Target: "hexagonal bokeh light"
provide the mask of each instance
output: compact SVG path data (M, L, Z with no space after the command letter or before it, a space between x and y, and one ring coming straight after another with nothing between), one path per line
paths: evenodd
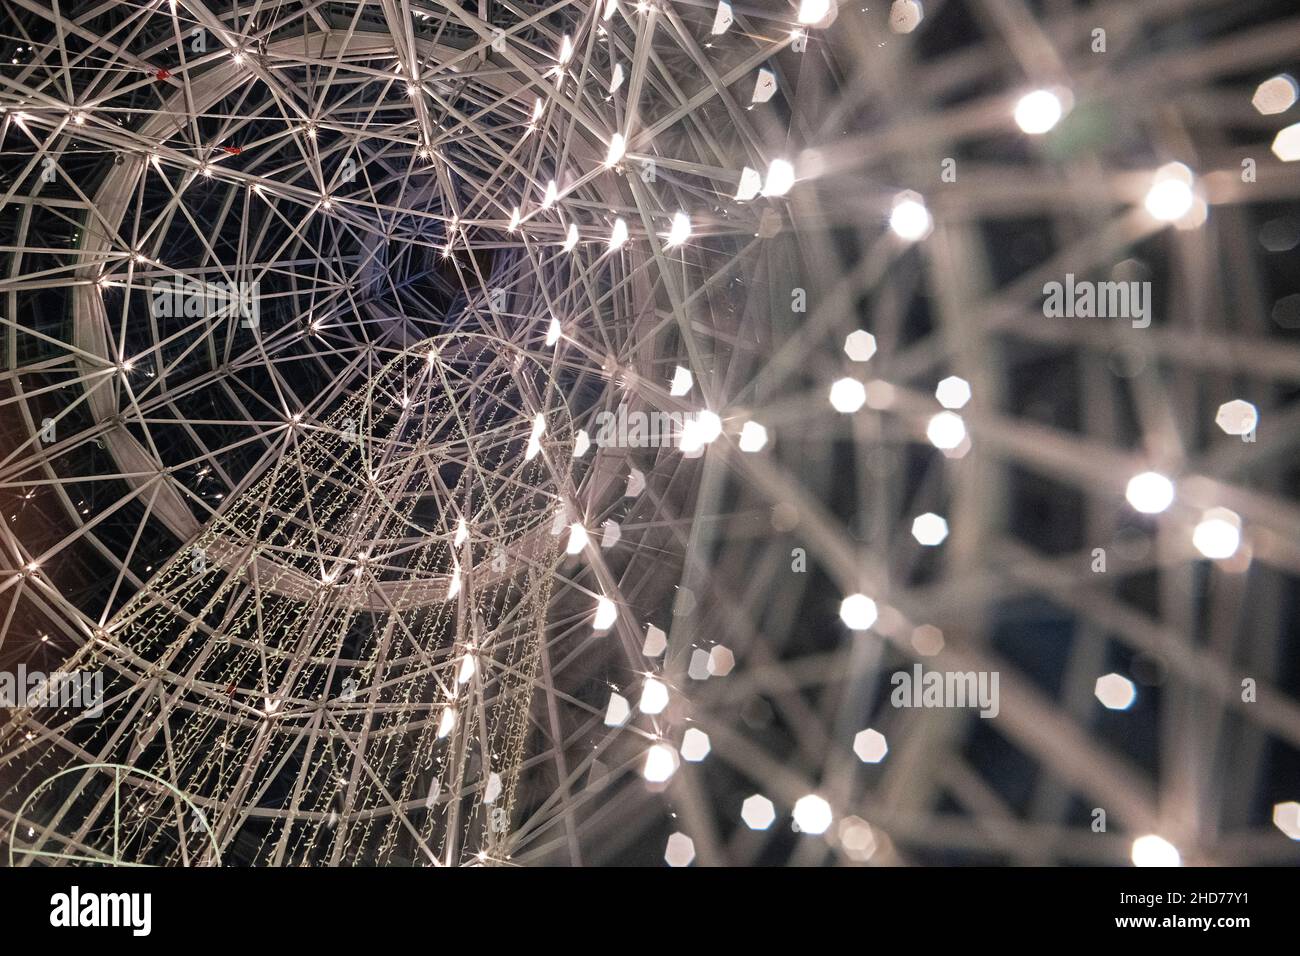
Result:
M1131 680L1115 673L1111 673L1100 677L1096 680L1094 692L1096 697L1108 710L1128 710L1136 699L1137 693L1134 685Z
M753 830L765 830L774 822L776 815L774 806L769 799L761 795L751 795L744 800L742 807L741 816L746 826Z
M867 729L860 732L855 736L853 748L859 759L866 763L878 763L882 761L888 751L888 744L883 734L873 729Z

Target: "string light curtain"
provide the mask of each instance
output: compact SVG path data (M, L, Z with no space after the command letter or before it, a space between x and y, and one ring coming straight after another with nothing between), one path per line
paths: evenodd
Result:
M134 767L173 784L199 808L195 813L151 777L40 794L16 823L19 850L161 864L216 862L215 848L239 843L242 858L268 864L504 862L510 855L511 814L559 541L551 528L571 457L572 432L562 398L536 358L502 340L468 334L437 337L400 355L318 427L291 429L283 456L68 662L65 669L106 672L104 716L84 722L80 710L49 708L23 712L0 733L0 750L21 791L87 760Z

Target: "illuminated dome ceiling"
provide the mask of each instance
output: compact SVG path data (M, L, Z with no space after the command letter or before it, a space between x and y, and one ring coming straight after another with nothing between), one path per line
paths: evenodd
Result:
M103 764L137 769L135 851L152 862L318 863L1126 862L1143 834L1205 864L1295 860L1300 742L1295 594L1300 522L1294 461L1300 316L1290 255L1300 240L1293 69L1300 24L1285 4L1196 1L1007 6L967 0L861 6L829 3L259 4L155 0L142 6L8 7L0 95L0 355L0 669L106 668L116 703L93 731L53 709L17 708L0 734L0 822L31 824L15 853L96 852L96 826L51 809L75 779L89 821L103 802ZM997 713L892 704L894 679L926 670L998 675ZM159 784L176 790L209 830L171 840ZM320 699L322 739L292 724ZM206 776L214 747L244 770ZM636 430L668 421L671 442ZM1089 311L1073 290L1101 288Z

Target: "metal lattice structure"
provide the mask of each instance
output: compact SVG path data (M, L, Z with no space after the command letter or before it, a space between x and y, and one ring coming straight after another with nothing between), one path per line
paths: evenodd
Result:
M905 0L876 8L822 2L270 3L253 7L183 0L116 6L19 2L4 9L0 74L0 667L104 674L103 713L19 705L0 728L0 816L15 862L395 864L656 862L686 863L1125 862L1143 834L1202 864L1294 860L1300 739L1293 581L1300 564L1294 459L1300 320L1280 262L1297 246L1298 147L1279 134L1296 94L1278 74L1300 54L1300 21L1282 4L1187 0L1075 4L1016 0ZM1000 675L999 713L890 706L890 676L919 662L931 670ZM1052 315L1043 294L1066 277L1150 288L1145 315ZM666 421L665 442L636 429Z
M559 548L550 532L572 439L563 405L540 364L501 340L479 335L440 336L397 357L211 522L189 551L178 554L65 668L108 673L103 713L90 721L76 708L57 709L41 722L43 740L27 739L33 723L22 719L5 730L18 792L37 789L48 776L71 772L91 752L148 774L140 786L28 802L13 826L34 831L21 845L36 854L69 853L84 861L130 859L173 865L219 861L217 838L197 848L166 782L189 798L213 833L257 842L250 860L266 864L412 860L436 865L501 858L523 755L527 716ZM544 453L532 422L545 422L549 439Z

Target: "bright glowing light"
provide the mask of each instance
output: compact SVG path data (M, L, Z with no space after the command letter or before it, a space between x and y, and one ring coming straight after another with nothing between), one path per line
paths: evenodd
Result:
M560 64L565 64L572 58L574 49L571 37L566 34L562 39L561 47L557 59Z
M1206 558L1219 560L1231 557L1238 549L1241 539L1241 521L1237 514L1226 508L1213 508L1205 512L1193 531L1192 540L1195 547Z
M775 809L772 801L758 793L747 798L742 805L741 817L746 826L752 830L766 830L775 820Z
M638 706L643 713L652 715L661 713L667 706L669 702L669 692L667 686L655 678L649 676L643 683L641 695Z
M734 17L731 5L727 0L720 0L715 14L715 18L711 28L711 35L717 36L723 34L733 23Z
M1172 221L1182 218L1192 207L1195 198L1191 189L1187 184L1177 180L1167 180L1153 186L1146 196L1145 205L1152 216L1161 221Z
M664 631L652 624L647 627L646 637L643 643L642 654L648 657L656 657L664 653L667 647L667 637Z
M590 449L590 438L586 430L580 429L576 434L572 453L572 457L579 458L583 456Z
M438 739L442 739L449 735L456 725L457 713L454 707L448 706L443 709L438 726L437 735Z
M469 681L473 676L477 669L476 658L472 653L465 655L462 659L457 679L458 683L463 685Z
M558 319L552 317L549 323L545 342L547 346L553 346L558 342L562 335L562 328Z
M1280 74L1261 83L1257 88L1251 103L1261 115L1275 115L1286 111L1294 105L1300 95L1300 86L1289 74Z
M721 435L722 429L722 423L719 417L714 412L706 410L698 413L696 419L699 430L700 440L705 444L711 443Z
M869 728L858 733L854 739L853 750L860 760L867 763L880 763L889 751L886 737L877 730Z
M1020 99L1015 108L1014 117L1017 124L1023 132L1032 135L1040 135L1047 132L1057 125L1063 113L1062 103L1056 94L1048 90L1038 90L1027 94Z
M789 192L795 181L794 169L788 161L781 159L776 159L771 162L768 169L767 176L762 189L762 195L771 197L782 196Z
M1110 673L1097 679L1094 688L1094 693L1097 698L1107 709L1121 711L1128 710L1135 701L1137 694L1135 685L1128 678L1116 673Z
M622 247L626 242L628 238L628 228L626 222L621 218L616 218L613 225L608 247L610 251L614 251Z
M1273 807L1272 819L1275 826L1280 830L1290 839L1294 841L1300 841L1300 803L1294 801L1278 802Z
M748 421L743 425L738 443L740 450L749 453L758 452L766 445L768 438L767 429L756 421Z
M948 535L948 524L944 518L936 514L927 512L915 518L912 525L912 535L922 546L936 546L943 542Z
M572 250L577 245L579 238L579 233L578 228L575 223L571 223L568 228L565 241L562 247L563 251L567 252Z
M1246 435L1254 431L1258 423L1258 409L1251 403L1240 399L1236 399L1231 401L1221 404L1216 413L1216 423L1223 432L1230 435L1239 436Z
M488 782L484 790L483 803L489 805L494 804L501 793L502 787L501 775L495 771L489 774Z
M1158 170L1153 183L1145 198L1145 207L1152 217L1162 222L1171 222L1181 219L1190 212L1195 202L1195 195L1192 188L1193 178L1189 169L1181 163L1171 163Z
M894 0L890 10L890 28L894 33L905 34L913 32L923 19L924 15L922 4L916 0Z
M454 546L459 547L467 540L469 532L468 527L463 517L458 520L457 528L453 542Z
M625 137L619 133L614 133L610 141L605 163L608 166L612 166L619 162L623 157L625 153L626 145Z
M861 382L847 377L835 381L830 389L829 398L831 404L839 413L848 414L855 412L863 406L866 397L865 389Z
M819 23L826 17L830 10L832 0L801 0L798 16L798 22L802 24L811 25Z
M558 197L558 188L555 180L551 179L548 183L545 190L542 205L543 210L548 208L554 204Z
M734 198L739 201L748 201L757 196L762 188L762 179L758 171L749 167L743 167L737 191Z
M866 631L876 622L878 615L877 602L862 594L853 594L843 599L840 608L840 616L845 625L852 630L859 631Z
M586 547L589 541L589 536L584 526L580 523L574 523L570 525L568 541L566 547L566 553L570 555L576 555L583 551Z
M1135 476L1129 481L1126 490L1126 498L1135 510L1145 514L1157 514L1166 510L1173 501L1175 492L1173 483L1166 477L1155 472L1148 471Z
M520 225L521 217L519 208L515 207L512 211L510 222L508 228L510 232L516 231Z
M680 832L674 832L669 838L665 849L664 860L671 867L677 868L689 866L695 860L695 849L694 844L690 837Z
M598 599L596 610L593 619L593 630L598 631L608 630L615 622L617 618L617 608L613 601L603 596Z
M675 750L667 744L658 743L651 746L647 751L643 774L645 780L652 783L662 783L671 778L678 768L678 756Z
M864 330L855 330L846 337L844 348L845 353L852 361L863 363L869 361L877 351L877 343L875 337Z
M1272 151L1282 162L1294 162L1300 159L1300 122L1286 127L1278 132L1271 146Z
M815 835L824 833L829 827L833 819L833 814L829 803L821 797L814 794L810 794L802 797L796 802L793 813L795 822L801 832Z
M680 750L682 758L689 762L700 762L704 760L711 750L711 742L707 734L698 728L689 728L685 732Z
M684 396L690 392L694 384L693 374L687 369L681 366L676 366L673 378L670 384L670 395L676 397Z
M896 235L907 241L917 241L926 237L932 230L933 220L921 197L917 193L908 192L900 195L896 200L890 216L890 227Z
M1131 856L1133 864L1140 867L1181 867L1181 857L1177 848L1158 835L1146 835L1136 839L1132 845Z
M694 457L701 452L705 444L702 435L702 430L697 419L693 417L687 417L683 423L678 442L678 447L686 457Z
M949 376L938 383L935 393L937 399L942 406L948 409L955 410L960 409L968 403L971 397L971 389L968 381L956 376Z
M678 211L674 216L665 244L666 248L671 248L682 244L690 237L692 230L690 219L685 212Z
M926 432L928 440L937 448L944 450L951 450L960 446L965 439L967 434L963 419L958 415L948 410L937 414L930 419Z
M618 693L611 693L604 719L604 725L612 727L622 726L627 721L631 714L630 703Z

